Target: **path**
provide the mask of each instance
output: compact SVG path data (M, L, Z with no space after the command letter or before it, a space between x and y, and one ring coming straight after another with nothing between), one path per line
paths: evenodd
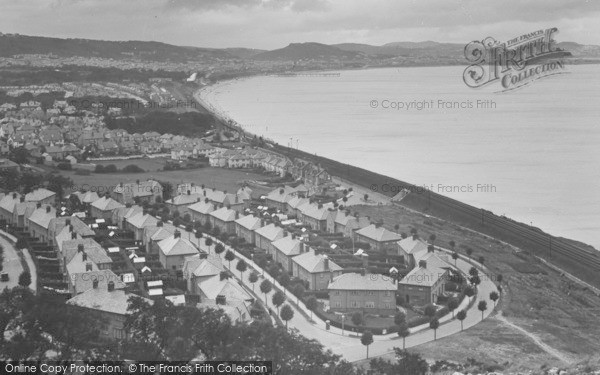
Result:
M574 362L572 358L558 350L542 342L540 338L536 335L517 325L509 321L503 316L501 311L498 311L498 314L494 317L499 320L503 323L514 329L519 331L525 335L533 341L537 345L543 350L549 354L557 358L565 363L570 364Z
M23 266L18 251L13 244L16 243L16 238L10 234L0 230L0 245L4 247L4 267L3 272L9 272L9 282L0 282L0 289L11 288L18 285L18 278L23 271ZM35 265L31 256L27 249L20 250L21 251L31 276L31 282L29 287L35 294L37 289L37 273Z

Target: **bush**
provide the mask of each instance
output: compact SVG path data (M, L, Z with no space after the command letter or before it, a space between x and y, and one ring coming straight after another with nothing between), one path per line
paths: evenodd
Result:
M127 173L141 173L145 172L144 169L141 168L137 165L132 164L125 166L122 170L122 172Z
M115 164L109 164L104 167L104 173L116 173L118 170Z
M61 170L72 170L72 166L71 163L66 162L62 162L57 164L57 168Z

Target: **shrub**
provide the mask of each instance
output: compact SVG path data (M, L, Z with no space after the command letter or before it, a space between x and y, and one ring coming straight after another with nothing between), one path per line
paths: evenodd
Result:
M137 165L132 164L125 166L122 170L122 172L129 173L141 173L145 172L144 169L141 168Z
M71 170L72 168L72 167L71 163L67 162L62 162L57 164L57 168L61 170Z

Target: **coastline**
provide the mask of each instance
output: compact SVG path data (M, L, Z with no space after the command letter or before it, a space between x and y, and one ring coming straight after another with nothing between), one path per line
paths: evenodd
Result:
M541 234L546 237L545 245L542 245L539 240L533 242L538 242L536 247L543 246L548 247L548 243L554 242L567 242L569 247L579 248L582 252L587 253L591 251L600 253L600 249L581 241L564 236L555 236L537 227L516 220L509 217L496 215L484 208L476 207L458 200L436 193L430 193L429 196L435 196L441 202L457 202L479 213L484 212L494 218L492 221L502 220L509 223L506 226L514 224L523 228L534 235ZM209 83L194 92L194 97L199 103L202 106L226 126L233 126L235 130L240 131L246 136L252 136L257 135L248 130L244 125L239 123L234 119L230 117L226 111L208 97L216 88L244 79L254 78L264 76L270 76L270 74L260 74L249 76L223 79ZM317 162L326 161L326 164L336 163L342 165L347 166L347 164L331 159L324 157L313 155L306 151L290 149L268 138L263 138L277 148L280 148L279 152L286 153L293 157L312 158L317 160ZM395 181L404 186L417 188L414 184L404 182L392 177L386 176L357 167L352 167L352 169L364 174L372 173L376 176L383 178L388 182ZM418 203L413 201L410 208L425 214L429 214L427 209L423 209L423 199L417 199ZM357 184L365 189L369 189L370 182L360 181ZM330 171L329 172L340 178L344 176L338 174L336 175ZM381 67L371 67L371 69L378 69ZM553 251L551 243L549 252ZM331 72L323 70L317 72ZM354 70L366 70L364 69L351 69ZM346 69L337 71L346 71ZM453 221L450 217L449 221ZM412 194L413 197L417 194Z

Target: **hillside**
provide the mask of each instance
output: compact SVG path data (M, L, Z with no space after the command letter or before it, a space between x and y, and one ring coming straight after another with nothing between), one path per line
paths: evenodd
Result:
M133 41L109 41L82 39L64 39L21 35L15 34L0 34L0 57L7 57L25 54L50 54L62 57L70 57L75 56L120 59L129 59L134 58L152 61L171 61L182 62L200 59L230 59L234 56L223 50L192 47L181 47L159 42Z
M256 55L252 57L253 60L270 61L283 61L306 60L353 60L363 58L364 53L351 51L345 51L337 47L318 43L308 42L310 43L293 43L283 48L265 52Z

